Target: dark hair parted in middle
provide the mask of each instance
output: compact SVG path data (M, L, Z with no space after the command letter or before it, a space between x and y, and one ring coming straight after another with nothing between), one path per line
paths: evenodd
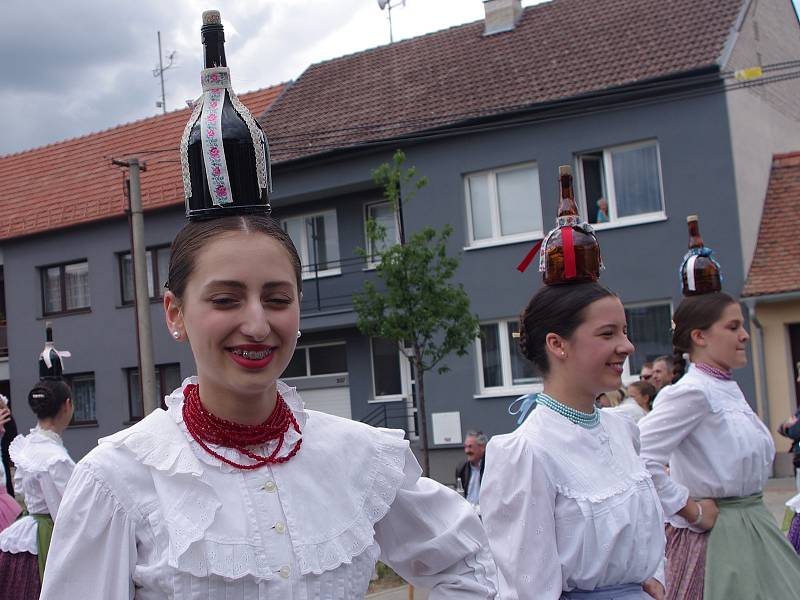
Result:
M266 215L247 214L227 216L215 219L188 222L181 230L172 243L168 277L168 289L181 299L184 293L187 282L194 269L198 253L215 237L233 232L260 233L272 238L281 244L287 252L294 269L298 291L302 292L301 262L296 249L291 239L276 220Z
M685 361L682 354L691 352L692 348L691 332L696 329L705 330L709 328L720 319L726 307L737 302L733 297L723 292L713 292L684 298L673 315L674 328L672 339L676 369L681 375L685 370Z
M548 374L549 366L545 344L546 336L552 332L568 340L584 319L584 309L596 301L609 296L617 297L611 290L596 282L583 283L553 286L544 286L535 293L520 317L520 334L519 343L522 354L532 362L538 372L543 376Z
M28 395L28 401L32 410L38 419L44 419L56 416L63 405L71 396L71 389L62 379L43 379L32 388Z

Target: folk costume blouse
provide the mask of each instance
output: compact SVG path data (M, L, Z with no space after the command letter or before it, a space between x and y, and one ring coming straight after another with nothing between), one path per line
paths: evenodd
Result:
M48 514L55 519L58 513L66 487L75 466L57 433L36 427L27 436L19 435L9 445L9 454L16 468L14 479L15 490L23 495L29 515L19 519L0 533L0 551L14 553L27 552L37 556L38 552L37 532L38 526L35 520L30 514Z
M499 573L501 599L506 600L558 600L564 591L594 589L632 583L638 584L656 576L662 583L665 540L661 507L651 477L639 457L638 429L630 419L601 410L599 425L588 430L544 406L539 406L515 432L491 438L486 451L487 464L480 496L483 518Z
M346 600L363 598L378 558L418 585L432 588L431 600L495 598L496 571L480 522L466 502L454 492L420 475L419 467L400 431L381 430L315 411L305 411L297 391L279 382L279 389L301 427L301 435L290 429L279 456L288 453L302 434L302 449L290 461L253 470L235 469L207 453L192 440L182 420L182 388L167 398L168 411L157 410L134 426L102 440L78 465L57 519L41 599L79 598L83 600L132 599ZM243 457L235 450L212 446L221 456L241 462ZM272 441L257 453L268 455L274 448Z
M675 514L685 506L689 498L717 498L749 496L761 492L768 478L775 451L772 435L747 403L737 382L717 379L702 372L693 365L679 382L661 389L653 411L640 421L642 454L658 490L664 510L674 527L688 527L687 521Z

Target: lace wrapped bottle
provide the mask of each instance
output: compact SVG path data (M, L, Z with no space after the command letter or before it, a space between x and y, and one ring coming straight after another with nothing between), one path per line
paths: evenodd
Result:
M190 220L214 218L227 214L256 213L270 213L268 195L270 185L269 158L267 140L260 126L233 91L226 61L224 32L219 11L205 11L201 33L204 50L204 69L201 74L203 94L195 104L181 141L181 158L186 206L186 215Z
M63 363L62 358L71 356L69 352L56 350L54 346L52 326L50 322L46 322L46 342L43 350L40 354L38 363L40 379L49 378L61 378L63 375Z
M560 166L559 174L560 200L557 219L557 227L549 232L542 245L540 267L545 285L596 281L599 277L599 273L602 266L599 244L590 226L580 218L574 196L571 170L570 166Z
M688 215L687 221L689 236L689 250L684 257L680 271L683 296L690 296L721 291L721 277L719 265L713 256L713 251L705 246L699 231L699 220L697 215Z

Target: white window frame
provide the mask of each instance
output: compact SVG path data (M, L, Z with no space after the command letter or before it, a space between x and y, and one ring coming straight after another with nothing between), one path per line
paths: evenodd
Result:
M605 147L601 149L580 152L575 155L577 182L576 189L579 195L581 208L585 219L589 221L589 207L587 202L582 158L588 155L602 152L602 170L605 197L609 204L609 223L592 223L592 228L596 230L610 229L666 220L666 202L664 193L660 151L660 146L657 140L651 139L642 141ZM656 152L657 168L659 176L659 189L661 196L661 210L657 211L624 217L617 217L616 196L611 152L616 151L632 150L655 145Z
M374 269L380 263L380 259L376 257L372 246L373 242L368 236L367 227L367 221L371 218L370 209L382 205L393 206L391 201L382 200L378 201L369 202L364 205L364 231L365 243L367 254L367 262L366 269ZM397 209L394 210L395 230L394 240L392 242L387 236L387 241L390 245L400 243L399 234L399 226Z
M327 210L290 216L281 220L281 226L286 231L285 225L288 221L297 220L302 220L301 235L301 239L299 245L295 243L301 262L301 272L303 280L341 275L341 266L317 271L307 270L311 264L310 257L310 251L307 227L304 220L317 217L332 218L334 229L337 229L337 244L338 242L338 222L336 210ZM341 264L341 249L340 245L337 249L339 256L334 262Z
M295 353L299 351L303 351L305 356L305 368L306 375L288 377L284 378L287 380L330 377L340 375L347 374L347 371L330 373L315 375L310 375L310 355L307 349L330 346L341 346L344 351L346 348L346 342L326 342L324 343L320 343L300 345L296 347Z
M375 376L373 354L373 338L369 337L370 349L370 369L372 390L372 396L367 402L371 404L373 403L392 402L410 399L410 391L411 372L408 359L402 351L398 342L398 356L401 384L401 393L389 395L377 395L375 388Z
M480 335L476 338L476 363L477 383L479 392L475 396L476 398L485 397L498 397L539 392L543 391L543 381L521 385L512 385L513 378L511 364L511 350L508 338L508 325L517 319L498 319L493 320L481 321L480 326L497 325L500 345L501 369L503 385L487 387L483 384L482 339Z
M538 208L541 218L542 214L541 188L538 165L537 161L532 161L496 168L468 173L463 176L466 212L468 249L488 247L529 241L542 238L544 234L543 229L504 236L501 233L500 214L497 189L497 174L499 173L531 167L535 169L539 195L539 204ZM472 218L471 199L469 184L469 177L486 176L489 180L490 210L492 222L492 237L479 240L475 240ZM543 219L539 220L543 223Z
M674 313L674 307L672 301L667 298L663 299L659 299L638 302L624 303L623 304L624 309L643 308L654 306L669 306L671 320ZM630 362L629 358L626 358L623 367L622 380L624 385L628 385L630 383L639 379L640 373L631 373Z

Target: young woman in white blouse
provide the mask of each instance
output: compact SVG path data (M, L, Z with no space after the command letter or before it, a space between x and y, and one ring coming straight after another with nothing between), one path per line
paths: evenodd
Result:
M676 600L774 600L800 597L800 560L763 504L762 491L769 475L775 451L771 434L750 407L730 371L746 365L747 334L740 304L722 291L685 298L674 314L673 342L678 360L687 352L691 362L687 373L676 383L661 390L653 411L640 421L642 454L657 486L665 513L669 517L667 560L667 597Z
M353 421L305 409L298 393L278 379L292 357L299 334L301 266L292 242L277 222L267 216L241 215L188 223L173 243L169 271L169 289L164 298L167 326L176 340L190 343L199 373L167 398L167 411L158 409L133 427L106 438L78 464L59 513L42 598L94 600L171 598L176 600L239 599L323 600L363 598L378 558L417 585L432 588L430 599L494 599L496 573L481 524L468 504L453 491L423 477L402 431L379 430Z
M73 410L70 387L61 379L44 379L32 388L27 399L37 419L37 425L27 436L19 435L13 440L9 448L10 457L16 469L14 477L15 488L24 498L28 513L0 533L0 600L38 600L41 588L41 579L46 565L53 523L60 509L62 497L75 465L64 446L61 436L71 421Z
M594 407L594 400L600 392L620 387L623 362L634 349L628 339L624 309L618 297L597 282L543 287L535 294L520 318L520 348L544 378L544 391L536 397L537 407L514 433L492 437L486 451L487 463L480 496L483 517L500 577L500 596L505 600L586 600L663 598L664 517L650 476L639 456L638 430L632 420Z

